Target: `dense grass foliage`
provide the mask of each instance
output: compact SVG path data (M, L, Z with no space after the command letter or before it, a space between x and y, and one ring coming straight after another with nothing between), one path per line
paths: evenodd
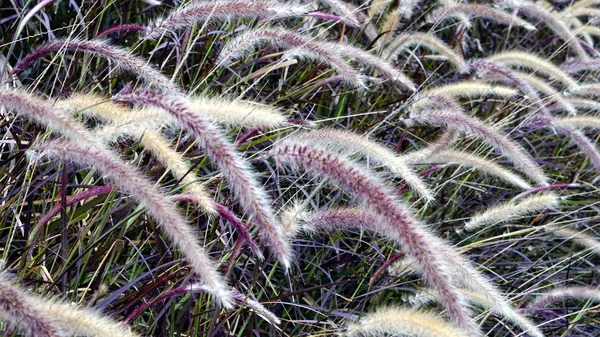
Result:
M598 262L600 253L599 189L600 69L600 1L503 0L475 2L455 0L328 0L54 1L31 2L15 1L0 3L0 319L2 336L562 336L595 336L600 334Z

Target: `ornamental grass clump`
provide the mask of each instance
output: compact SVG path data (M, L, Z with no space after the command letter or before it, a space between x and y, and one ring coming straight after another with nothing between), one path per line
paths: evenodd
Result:
M479 304L509 319L525 331L535 336L543 336L542 332L530 321L524 317L503 297L498 289L457 252L455 248L434 236L430 236L426 239L437 247L439 253L451 267L452 276L460 286L465 287L460 291L467 294L469 299L474 296L478 299ZM292 236L301 231L308 231L323 230L328 231L358 229L372 231L399 242L401 249L402 243L398 239L398 235L383 222L376 213L361 208L342 208L309 212L303 209L301 205L295 205L284 212L282 216L282 222L287 229L288 235ZM399 269L398 264L414 266L414 261L409 257L391 265L389 269Z
M597 298L598 216L600 153L598 146L600 1L594 0L561 1L353 0L191 0L171 2L153 0L115 1L98 6L70 1L13 2L1 9L0 27L0 133L0 251L4 273L0 278L0 329L6 335L59 336L385 336L599 336L594 312Z

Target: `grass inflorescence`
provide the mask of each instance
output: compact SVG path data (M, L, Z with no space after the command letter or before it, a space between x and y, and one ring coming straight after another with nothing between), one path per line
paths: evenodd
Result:
M0 331L7 336L305 336L587 336L599 334L597 268L600 248L598 212L600 163L599 138L600 1L493 1L421 0L399 1L311 0L117 1L98 4L43 1L36 5L13 2L0 6L0 119L0 192Z

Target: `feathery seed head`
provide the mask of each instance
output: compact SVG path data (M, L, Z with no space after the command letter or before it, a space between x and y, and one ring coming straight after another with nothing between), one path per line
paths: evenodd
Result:
M78 307L57 301L37 300L35 305L39 310L47 313L50 315L63 326L70 336L75 335L83 336L84 335L88 336L107 337L113 336L128 337L138 337L139 335L131 330L131 328L124 324L116 321L98 311L86 308Z
M165 76L155 69L148 65L146 61L132 54L127 50L113 45L103 40L84 40L72 38L70 39L57 39L37 49L16 64L11 73L12 74L18 73L26 68L31 64L48 53L63 50L70 50L81 51L97 55L105 58L114 63L116 66L134 74L166 91L173 92L178 92L181 90Z
M344 1L336 0L318 0L322 3L329 7L332 12L337 15L340 16L344 23L346 23L351 26L356 27L360 27L360 23L356 15L353 11L349 9Z
M411 32L402 34L394 38L393 42L383 51L382 56L383 59L395 58L398 52L411 46L424 46L444 56L452 63L456 66L458 71L462 73L467 72L468 68L463 57L458 54L454 51L443 41L429 33Z
M437 253L451 266L452 277L463 287L469 290L469 293L473 294L484 301L482 305L508 318L534 337L543 337L541 331L512 307L499 291L466 259L458 253L454 247L435 236L431 235L426 238L431 244L436 246ZM374 212L356 208L337 208L303 213L300 225L304 229L321 229L325 230L356 229L374 231L389 237L402 245L399 235ZM408 257L396 262L388 269L395 271L410 269L418 265L412 257Z
M372 159L388 167L391 172L404 179L406 183L428 202L434 200L433 193L426 185L420 177L416 174L396 155L390 150L379 144L364 137L348 131L339 130L331 128L327 128L306 132L298 132L290 135L286 141L311 145L317 145L326 146L337 150L341 153L357 152Z
M433 243L432 237L412 215L409 211L400 204L386 185L365 168L343 157L316 146L308 146L288 141L284 139L274 146L269 153L278 163L296 166L301 166L318 176L323 176L336 181L343 187L359 198L380 217L380 222L384 224L387 229L386 234L390 235L401 244L407 255L415 259L416 263L438 295L448 311L450 317L460 326L474 335L480 335L479 329L473 322L469 316L469 311L463 301L462 297L453 284L450 270L445 260L438 253L439 247Z
M528 304L526 308L526 312L533 313L546 308L554 302L570 299L585 300L592 300L596 302L600 302L600 290L589 287L577 287L563 287L554 289L539 296L533 301Z
M558 205L558 199L554 194L548 193L542 193L542 194L530 196L518 202L510 202L498 205L472 217L465 225L465 229L469 230L473 230L487 225L491 225L507 221L512 219L543 210L556 208Z
M281 213L279 217L283 229L283 233L286 238L293 238L300 230L304 229L303 223L304 223L303 219L306 212L305 208L302 202L298 200L293 200L291 206L286 207Z
M431 109L413 109L410 114L410 118L415 122L444 126L457 132L475 136L483 140L489 145L497 149L512 162L517 168L521 170L540 185L547 185L547 177L541 169L530 156L524 151L522 147L502 134L499 130L490 126L475 118L468 116L460 111Z
M467 333L431 313L419 311L410 308L394 307L386 307L382 308L377 308L375 312L369 314L362 318L356 323L349 325L346 334L349 336L376 336L392 334L393 335L408 335L418 337L435 337L439 336L454 337L465 337L469 336Z
M24 331L26 335L37 337L66 337L67 333L52 314L39 308L36 304L40 302L40 299L23 290L9 281L5 275L1 273L0 278L0 317L6 320L9 326L18 327Z
M249 164L239 155L231 143L221 130L193 109L188 101L182 97L168 96L158 91L147 89L140 89L131 93L114 95L113 100L154 106L162 109L169 113L178 123L195 136L199 146L205 150L212 161L216 164L227 179L231 189L250 219L256 223L261 228L261 235L286 269L290 266L291 252L289 244L283 237L282 230L275 217L271 205L271 200L263 188L259 185L258 180Z
M542 22L546 23L552 30L564 40L577 55L580 60L589 60L589 56L580 44L579 40L565 22L562 21L560 17L543 6L543 1L535 2L531 1L527 1L522 3L512 3L518 6L518 11L529 17L535 18ZM506 6L511 3L505 2Z
M259 29L250 30L239 36L229 41L222 49L216 64L225 65L236 59L240 58L247 54L256 47L264 44L268 44L290 50L285 55L299 57L314 61L326 63L335 69L341 77L343 82L357 88L365 88L364 77L353 68L345 62L342 56L336 48L336 44L317 41L309 37L284 29L259 28Z
M526 29L532 31L536 30L535 26L515 16L489 6L484 4L457 4L449 7L443 7L434 11L428 16L427 21L431 23L438 23L448 18L455 17L462 15L468 15L476 17L482 17L494 20L500 23L524 27Z
M253 1L243 0L218 0L211 2L196 1L175 10L170 13L165 17L157 19L149 25L144 28L143 35L143 39L156 39L167 32L179 30L193 25L198 22L205 21L226 20L234 17L245 18L256 18L272 20L305 16L309 10L309 5L296 4L274 0L257 0Z
M149 213L162 227L165 232L174 242L186 257L191 264L193 272L200 276L207 287L227 309L232 308L231 299L231 292L212 262L202 247L197 243L196 236L176 209L175 205L164 195L155 188L153 183L146 179L135 169L107 150L95 147L90 147L89 144L60 141L50 141L36 147L43 155L57 157L74 162L82 166L91 165L103 174L111 178L120 189L127 193L146 209Z
M488 61L494 62L502 64L528 68L542 73L550 77L554 77L565 85L569 89L574 90L578 90L578 84L575 80L562 70L550 62L535 55L528 52L510 51L508 52L504 52L493 55L487 58Z

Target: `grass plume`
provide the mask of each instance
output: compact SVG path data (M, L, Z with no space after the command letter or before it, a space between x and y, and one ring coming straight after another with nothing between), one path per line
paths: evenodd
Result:
M145 39L157 39L162 35L170 31L176 31L191 26L197 22L211 20L223 20L235 17L248 18L256 17L262 19L277 19L299 17L308 13L308 6L274 0L258 0L254 1L242 0L218 0L213 2L194 1L185 6L178 8L171 12L167 16L155 20L146 27L143 33Z
M81 51L106 58L120 68L142 78L147 82L155 85L164 90L172 92L179 92L179 88L160 72L149 65L143 59L133 55L129 50L112 45L104 40L83 40L74 38L68 39L57 39L35 50L16 64L11 73L15 74L29 67L31 64L49 53L64 50Z
M529 17L535 18L545 23L557 34L562 37L566 44L568 44L580 60L585 60L589 59L589 55L585 51L579 42L579 40L572 31L559 17L536 2L531 2L527 1L522 3L518 8L518 11Z
M99 96L75 94L68 99L59 101L58 106L73 111L95 114L102 118L107 119L109 124L99 130L96 134L103 140L110 140L115 139L124 134L139 138L143 146L151 152L162 163L171 171L176 178L180 179L186 191L194 196L197 203L204 211L215 214L216 212L213 199L205 187L197 182L194 174L190 174L191 168L183 159L181 155L172 149L170 142L159 133L148 127L136 122L136 120L152 120L155 115L162 117L158 112L139 110L134 113L128 107L111 101Z
M542 337L546 336L537 327L519 311L513 309L509 311L499 310L497 303L491 298L480 293L464 288L460 290L463 292L470 302L485 309L489 309L493 313L505 318L509 321L522 328L524 332L534 337ZM423 305L435 299L431 295L426 293L422 293L415 296L415 297L410 303L414 305Z
M396 335L408 335L418 337L436 337L440 336L449 337L466 337L470 335L431 313L419 311L410 308L394 307L386 307L382 308L377 308L375 312L368 314L362 318L356 323L348 325L347 336L379 336L391 334Z
M318 147L311 147L287 142L283 139L268 154L280 163L295 166L299 165L316 175L321 175L337 182L354 195L361 199L381 217L381 221L389 230L388 234L400 243L408 256L412 257L430 285L435 291L447 310L449 316L458 325L473 335L480 335L479 329L473 322L469 316L469 311L466 307L463 298L452 283L450 267L437 252L439 248L426 238L430 236L421 223L414 218L407 209L399 203L385 184L375 177L364 168L342 157L326 151Z
M542 185L547 185L547 177L541 169L525 151L515 142L511 140L499 131L492 127L475 118L470 117L459 111L444 111L433 109L426 109L414 110L411 111L411 123L416 122L426 124L441 125L458 132L477 137L498 150L514 164L516 168L522 171L539 184Z
M408 77L397 70L389 63L383 59L375 55L360 48L355 47L348 44L336 43L328 43L329 49L336 50L344 57L355 61L363 65L374 69L387 79L393 83L399 83L411 91L416 91L416 85Z
M527 312L532 313L547 308L551 303L567 300L592 300L596 302L600 302L600 290L588 287L574 287L564 287L551 290L540 295L527 305L526 310Z
M495 62L502 64L528 68L541 73L547 76L552 77L563 83L569 90L577 90L579 86L575 80L561 69L550 62L531 53L515 51L498 53L487 58L488 61Z
M251 220L260 226L262 237L270 247L272 251L286 269L291 265L291 253L289 245L282 237L281 229L275 218L271 205L271 199L259 184L257 178L249 165L236 151L222 131L201 115L193 110L189 103L182 98L174 96L167 96L160 92L147 89L140 89L130 93L113 95L114 100L159 107L167 112L188 131L194 135L200 147L204 149L212 161L216 164L226 177L232 191Z
M351 26L356 27L360 27L359 21L354 11L349 9L344 1L336 0L319 0L319 2L329 7L332 12L337 15L341 17L343 21L342 22L346 23Z
M40 337L66 337L67 333L52 314L39 308L37 304L40 302L40 298L32 295L26 291L15 285L3 274L0 277L0 317L4 319L10 327L19 327L27 336Z
M457 282L484 301L483 305L512 320L520 327L534 336L539 337L544 336L535 326L516 311L493 285L474 268L469 261L457 253L455 249L436 236L431 236L426 239L436 246L439 252L451 267L452 277L456 278ZM317 229L329 230L355 228L363 230L370 230L380 233L397 241L397 235L381 221L375 213L354 208L332 209L307 213L296 205L285 212L285 221L282 217L282 221L294 232L301 229L311 231ZM407 264L413 266L414 262L413 258L408 258ZM396 265L389 268L397 268ZM404 265L403 261L398 261Z
M431 152L421 155L417 153L414 155L408 154L400 158L406 158L407 162L414 164L428 163L432 164L445 163L459 165L464 167L477 169L489 174L496 176L506 182L523 189L528 189L532 186L522 178L509 170L494 162L463 151L447 150L442 150L437 152Z
M587 155L591 160L593 164L597 171L600 171L600 153L597 148L593 141L589 138L580 130L575 129L573 126L562 123L558 120L557 124L552 124L554 129L557 133L561 134L572 140L577 146L583 154ZM550 123L554 123L553 121Z
M444 42L431 34L429 34L418 32L411 32L402 34L394 38L390 45L386 47L382 54L384 59L395 58L395 56L400 51L411 46L424 46L441 55L446 57L452 64L454 64L459 72L464 72L468 71L468 68L463 57L459 55L454 51Z
M91 309L78 307L57 301L37 300L35 304L36 308L46 313L52 317L71 335L98 337L112 337L116 336L127 337L135 337L140 336L123 323L117 322L98 311Z
M188 260L196 274L201 277L204 283L222 304L227 308L232 308L231 292L205 251L197 242L196 236L177 211L175 205L163 194L155 188L153 184L133 168L111 152L84 144L61 141L49 141L32 149L39 151L41 155L56 157L72 161L78 165L85 166L91 165L101 173L107 176L124 192L128 194L148 211L151 216L160 224L165 232Z
M580 115L581 116L576 116L561 118L556 118L551 121L552 125L559 126L569 126L579 128L591 128L600 129L600 118L594 116Z
M535 26L515 16L489 6L482 4L455 4L448 7L443 7L436 10L429 14L427 21L431 23L440 23L446 19L456 17L460 15L466 15L474 17L481 17L493 20L497 22L515 26L519 26L532 31L536 30Z
M357 152L376 162L385 165L393 173L399 177L403 178L410 187L428 202L434 199L432 192L418 175L413 172L401 158L385 147L362 136L346 131L330 128L306 132L296 133L288 137L286 141L311 145L318 145L340 150L343 153L353 153Z
M587 234L583 231L580 231L564 227L564 226L561 227L553 225L548 225L543 228L548 232L558 237L564 238L572 241L577 244L582 246L589 250L598 256L600 256L600 242L597 237L592 234Z
M436 95L437 96L446 96L452 98L458 98L462 97L475 98L483 96L496 96L506 98L514 97L518 92L517 90L506 86L496 85L472 81L462 81L458 83L452 83L434 87L428 89L423 92L424 96Z
M333 44L325 43L320 42L303 35L284 29L259 28L248 31L230 40L223 48L220 53L217 63L219 65L227 65L233 60L241 58L249 53L252 49L265 44L277 46L288 50L287 55L303 58L310 60L327 64L334 68L341 78L344 83L354 87L361 88L365 88L364 77L358 71L347 64L337 50L331 48Z
M500 204L474 216L465 224L465 229L471 231L485 226L492 225L507 221L544 210L549 209L555 209L558 205L558 199L554 194L548 193L541 193L541 194L529 196L518 202L511 201L504 204Z

